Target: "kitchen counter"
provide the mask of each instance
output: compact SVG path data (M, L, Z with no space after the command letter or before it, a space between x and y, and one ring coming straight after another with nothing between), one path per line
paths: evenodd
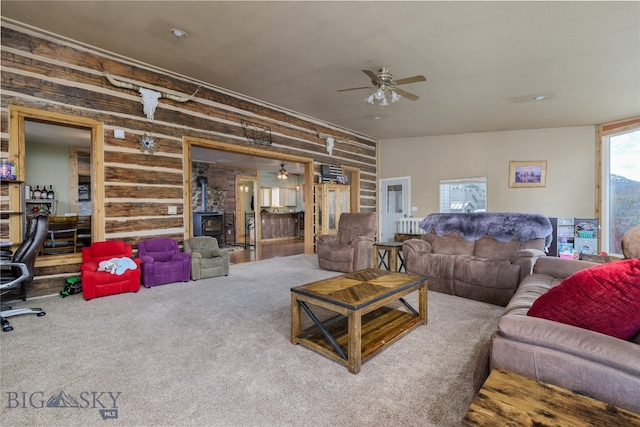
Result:
M296 216L300 213L298 212L261 212L261 215L294 215Z
M281 239L296 238L298 237L299 223L302 214L298 212L260 212L261 228L261 236L262 240L273 239Z

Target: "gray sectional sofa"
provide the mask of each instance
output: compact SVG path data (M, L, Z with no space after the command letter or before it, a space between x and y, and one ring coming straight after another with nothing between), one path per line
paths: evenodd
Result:
M403 253L407 272L429 276L429 290L447 293L499 305L506 306L497 328L481 351L474 377L474 386L479 389L492 368L505 368L529 377L568 389L582 392L602 401L640 413L640 332L629 341L567 324L527 315L535 301L566 278L579 271L597 265L589 262L545 256L544 249L548 240L540 237L519 239L516 232L509 241L501 242L488 235L479 236L462 226L459 232L436 224L437 220L448 220L449 216L434 214L429 223L423 220L427 233L422 239L413 239L403 242ZM640 225L625 234L623 241L624 255L628 258L640 258Z
M491 368L505 368L532 378L568 389L579 391L604 402L640 413L640 333L631 340L626 340L570 325L527 315L530 308L539 297L577 271L595 265L585 261L562 259L554 257L542 257L537 260L532 274L524 278L516 293L507 306L487 347L489 367L475 382L477 388ZM484 353L479 363L485 364Z
M427 276L429 280L429 289L436 291L499 305L506 306L513 296L521 280L531 272L536 259L545 255L545 249L551 241L552 228L548 218L538 215L510 213L478 213L476 214L431 214L422 221L421 226L427 233L420 239L409 239L404 242L402 251L407 272Z

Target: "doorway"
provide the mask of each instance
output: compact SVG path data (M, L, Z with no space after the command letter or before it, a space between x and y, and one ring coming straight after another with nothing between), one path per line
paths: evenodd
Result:
M379 242L393 242L396 230L396 221L410 216L410 177L400 177L396 178L380 179L380 231Z
M276 153L258 148L241 146L215 141L189 137L185 137L184 152L184 157L183 161L185 165L191 165L193 161L192 150L201 148L222 153L233 153L256 159L265 159L269 161L276 159L280 163L294 162L300 164L303 171L303 189L304 211L313 213L313 159L282 153ZM192 203L192 191L194 183L190 174L184 174L185 223L185 236L190 236L193 228L192 216L188 213L193 212L194 207ZM313 228L313 215L304 215L304 253L310 254L314 253ZM262 221L257 217L252 232L255 236L256 244L260 242ZM254 182L254 209L259 209L261 201L261 193ZM259 173L257 177L251 177L256 183L259 178Z
M236 175L236 189L237 193L236 202L236 215L235 240L237 245L241 245L247 247L255 245L255 237L254 233L256 220L256 194L259 184L258 178L250 176Z
M71 177L74 167L71 160L74 152L70 147L76 146L89 156L85 159L90 163L82 166L83 179L91 183L87 188L94 199L89 213L92 217L90 234L93 240L102 240L104 236L104 211L95 207L102 205L104 198L104 188L95 184L103 181L103 169L96 167L103 164L103 130L102 123L96 120L22 107L12 106L10 110L10 129L9 154L17 153L18 179L36 185L40 184L57 187L56 198L64 197L65 203L56 206L56 215L63 215L78 207L77 188L73 190ZM45 158L45 164L41 167L36 165L37 169L49 174L37 177L33 175L29 176L28 171L33 169L28 153L27 139L38 133L51 136L55 132L47 132L47 129L61 131L65 136L55 139L49 138L50 149L63 151L67 167L60 170L52 169L50 158ZM79 252L62 255L49 256L45 262L39 257L38 264L42 266L78 263L81 258ZM19 218L11 223L11 237L13 241L21 242L24 230ZM53 184L54 180L65 173L66 179L57 184ZM83 142L77 142L77 134ZM72 190L76 192L72 198L71 194Z

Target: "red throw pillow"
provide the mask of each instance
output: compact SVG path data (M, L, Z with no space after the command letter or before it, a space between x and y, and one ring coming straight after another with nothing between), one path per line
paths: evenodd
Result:
M588 268L577 272L538 298L529 310L528 315L555 321L587 329L627 340L632 338L640 329L640 259L632 259L612 262Z

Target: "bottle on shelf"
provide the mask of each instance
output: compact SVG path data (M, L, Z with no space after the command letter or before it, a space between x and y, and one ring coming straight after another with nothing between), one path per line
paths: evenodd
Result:
M43 188L41 192L41 199L47 199L48 197L48 193L46 189L46 185L43 185Z
M48 193L47 195L49 200L55 199L55 194L52 188L52 184L51 186L50 184Z
M37 185L36 188L33 193L33 199L40 199L41 197L41 190L39 189L39 185Z

